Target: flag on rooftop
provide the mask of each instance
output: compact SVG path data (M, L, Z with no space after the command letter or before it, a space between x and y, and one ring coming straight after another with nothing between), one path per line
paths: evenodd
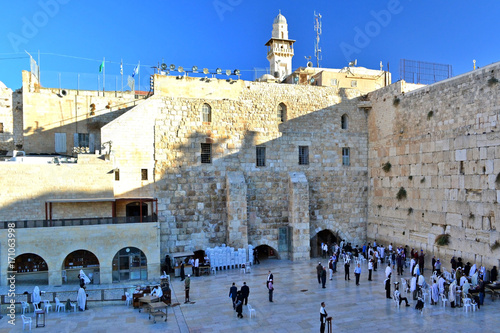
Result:
M133 77L138 74L139 74L140 61L138 64L134 69L133 74L132 72L132 77Z
M104 59L103 60L100 66L99 67L99 73L102 73L104 69L105 64Z

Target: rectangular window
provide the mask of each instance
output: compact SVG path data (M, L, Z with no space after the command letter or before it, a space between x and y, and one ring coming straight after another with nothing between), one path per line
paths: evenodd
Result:
M331 79L331 86L337 86L337 79Z
M120 173L119 169L115 169L115 181L119 181L120 179Z
M212 162L211 155L211 144L209 143L201 143L201 163L210 163Z
M357 87L357 81L356 80L352 80L351 83L351 87Z
M258 146L257 148L256 146L256 166L265 166L266 160L266 147L262 146Z
M351 165L350 164L350 148L342 148L342 165L347 166Z
M0 123L0 133L4 133L4 128L3 123Z
M307 146L299 146L299 165L308 165L309 163L309 147Z
M148 180L148 170L146 169L141 169L141 180Z
M87 133L78 133L78 147L89 147L89 134Z

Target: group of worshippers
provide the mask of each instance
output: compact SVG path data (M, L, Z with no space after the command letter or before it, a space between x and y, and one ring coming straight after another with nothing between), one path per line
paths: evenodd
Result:
M243 285L239 291L238 290L236 286L235 282L233 282L231 288L230 286L229 295L230 299L231 297L233 308L237 313L238 318L243 318L242 312L243 310L243 305L247 305L248 303L248 297L250 292L249 288L246 284L246 282L243 282Z

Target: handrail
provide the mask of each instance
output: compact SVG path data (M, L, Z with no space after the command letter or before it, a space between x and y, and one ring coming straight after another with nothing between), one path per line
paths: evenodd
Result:
M87 218L64 219L44 220L33 220L11 221L0 221L0 229L8 229L9 224L15 223L15 228L29 228L52 227L80 226L95 225L119 224L134 223L138 223L157 222L158 220L156 215L151 216L143 216L142 219L138 216L130 217L109 217Z

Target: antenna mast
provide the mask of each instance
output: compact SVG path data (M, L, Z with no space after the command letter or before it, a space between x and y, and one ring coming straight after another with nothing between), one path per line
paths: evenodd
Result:
M320 13L316 14L316 12L314 12L315 20L314 30L316 31L315 50L315 55L317 63L317 66L319 69L320 65L320 60L322 60L321 52L321 48L319 46L320 36L322 33L322 28L321 17L322 17Z

